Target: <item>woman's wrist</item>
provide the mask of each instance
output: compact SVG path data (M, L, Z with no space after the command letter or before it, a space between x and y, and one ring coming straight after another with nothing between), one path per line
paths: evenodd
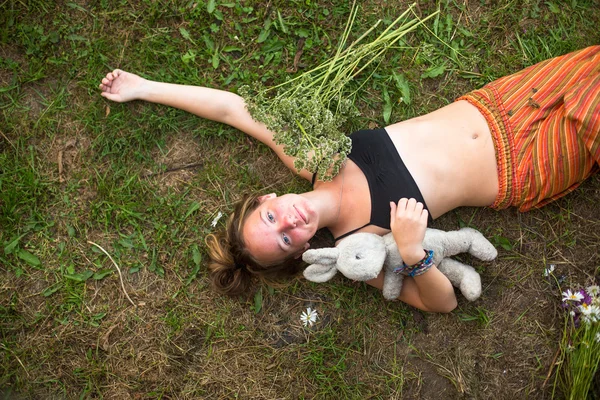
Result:
M430 250L424 250L424 257L415 263L413 264L407 264L405 260L401 265L394 268L393 272L413 277L419 276L423 274L429 270L434 264L433 259L434 255L434 251Z
M420 261L427 255L426 251L420 246L416 248L406 251L402 251L400 252L402 259L405 264L409 266L417 264Z

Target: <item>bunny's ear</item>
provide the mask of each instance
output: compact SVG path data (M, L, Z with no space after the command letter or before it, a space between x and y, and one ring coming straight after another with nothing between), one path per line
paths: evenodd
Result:
M313 264L320 264L329 265L327 264L336 265L339 254L339 250L334 247L332 248L311 249L306 251L302 254L302 258L306 263Z
M337 267L333 264L329 264L325 265L321 264L312 264L305 269L303 273L304 276L307 280L318 283L326 282L335 276L337 272Z
M337 269L336 265L339 252L337 248L324 248L320 249L308 250L303 253L302 257L305 262L313 264L304 270L304 275L307 280L314 282L320 283L328 281L337 273Z

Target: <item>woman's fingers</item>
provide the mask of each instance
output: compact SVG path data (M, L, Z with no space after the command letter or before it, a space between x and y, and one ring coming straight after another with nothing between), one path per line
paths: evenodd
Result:
M424 209L423 209L421 215L421 221L425 224L427 224L428 220L428 210Z
M397 207L395 203L391 202L390 203L392 214L397 216L404 215L409 215L414 214L415 216L419 216L425 211L423 203L419 202L413 198L409 199L403 198L398 201Z
M398 203L390 202L390 223L392 230L396 226L408 226L405 224L411 224L424 225L426 226L428 218L428 212L424 207L423 203L419 202L415 199L401 198Z

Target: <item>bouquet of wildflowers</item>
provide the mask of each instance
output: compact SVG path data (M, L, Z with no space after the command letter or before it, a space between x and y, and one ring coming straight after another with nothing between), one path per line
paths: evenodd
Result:
M562 306L566 312L566 323L561 343L561 354L560 369L557 375L562 391L567 399L586 399L592 382L600 362L600 288L595 285L576 291L566 290L563 294Z
M351 140L339 129L347 119L359 115L352 99L356 91L349 93L346 85L373 63L378 63L386 51L393 46L404 36L438 13L437 12L423 19L417 17L413 10L414 4L392 23L374 40L368 43L363 43L364 39L378 26L381 20L346 47L352 25L359 9L354 2L344 31L334 57L315 68L282 84L269 88L265 88L259 85L241 87L238 91L245 101L249 112L255 120L263 123L275 134L274 139L277 144L283 145L285 154L296 158L294 167L299 171L303 169L316 174L320 180L331 180L339 171L351 148ZM411 12L415 18L408 19L407 15ZM375 72L373 70L366 80Z

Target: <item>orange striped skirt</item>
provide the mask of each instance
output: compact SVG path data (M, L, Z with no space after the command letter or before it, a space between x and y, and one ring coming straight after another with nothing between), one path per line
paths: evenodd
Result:
M479 109L489 124L494 141L498 165L499 183L499 194L491 207L497 209L515 206L524 211L540 207L574 190L581 182L599 169L600 159L600 46L595 46L541 62L512 75L497 80L458 99L468 101Z

